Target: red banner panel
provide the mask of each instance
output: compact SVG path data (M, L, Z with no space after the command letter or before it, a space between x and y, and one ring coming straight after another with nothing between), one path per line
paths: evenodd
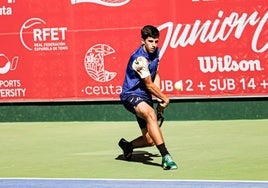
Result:
M67 101L90 100L118 100L129 56L141 44L140 29L145 25L149 24L157 26L160 31L160 75L162 80L161 89L172 98L212 98L235 97L266 97L268 93L268 7L267 0L174 0L162 1L148 0L144 1L138 0L68 0L62 1L48 0L44 1L38 0L1 0L0 8L0 102L39 101Z

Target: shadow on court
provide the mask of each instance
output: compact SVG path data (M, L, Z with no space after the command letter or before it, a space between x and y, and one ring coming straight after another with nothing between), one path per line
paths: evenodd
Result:
M157 166L161 166L161 164L159 163L153 162L155 157L162 157L158 154L153 154L146 151L135 151L132 153L132 157L130 161L126 160L122 154L120 155L116 158L114 159L119 160L120 160L128 162L135 162L142 163L148 165Z

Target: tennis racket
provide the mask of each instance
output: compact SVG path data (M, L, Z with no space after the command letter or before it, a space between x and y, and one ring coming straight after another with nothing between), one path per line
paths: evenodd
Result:
M158 103L157 107L156 112L157 110L157 120L159 127L161 127L164 121L164 117L163 112L164 114L164 110Z

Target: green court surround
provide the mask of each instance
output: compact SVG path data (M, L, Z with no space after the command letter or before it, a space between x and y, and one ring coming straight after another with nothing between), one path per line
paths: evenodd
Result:
M128 112L124 108L119 101L80 101L78 102L38 102L4 103L0 103L0 122L27 122L60 121L131 121L136 119ZM261 98L236 98L214 99L191 99L171 100L171 103L169 107L165 112L166 120L174 121L187 120L216 120L249 119L268 119L268 98L263 97Z

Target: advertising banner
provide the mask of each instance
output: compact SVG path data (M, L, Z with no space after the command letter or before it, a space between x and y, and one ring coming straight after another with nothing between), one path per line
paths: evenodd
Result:
M0 102L64 101L119 100L127 62L132 52L141 45L140 29L145 25L155 25L160 31L159 45L161 49L160 58L160 65L161 89L171 98L214 98L237 97L267 97L268 91L268 0L172 0L163 1L147 0L64 0L60 1L50 0L0 0Z

